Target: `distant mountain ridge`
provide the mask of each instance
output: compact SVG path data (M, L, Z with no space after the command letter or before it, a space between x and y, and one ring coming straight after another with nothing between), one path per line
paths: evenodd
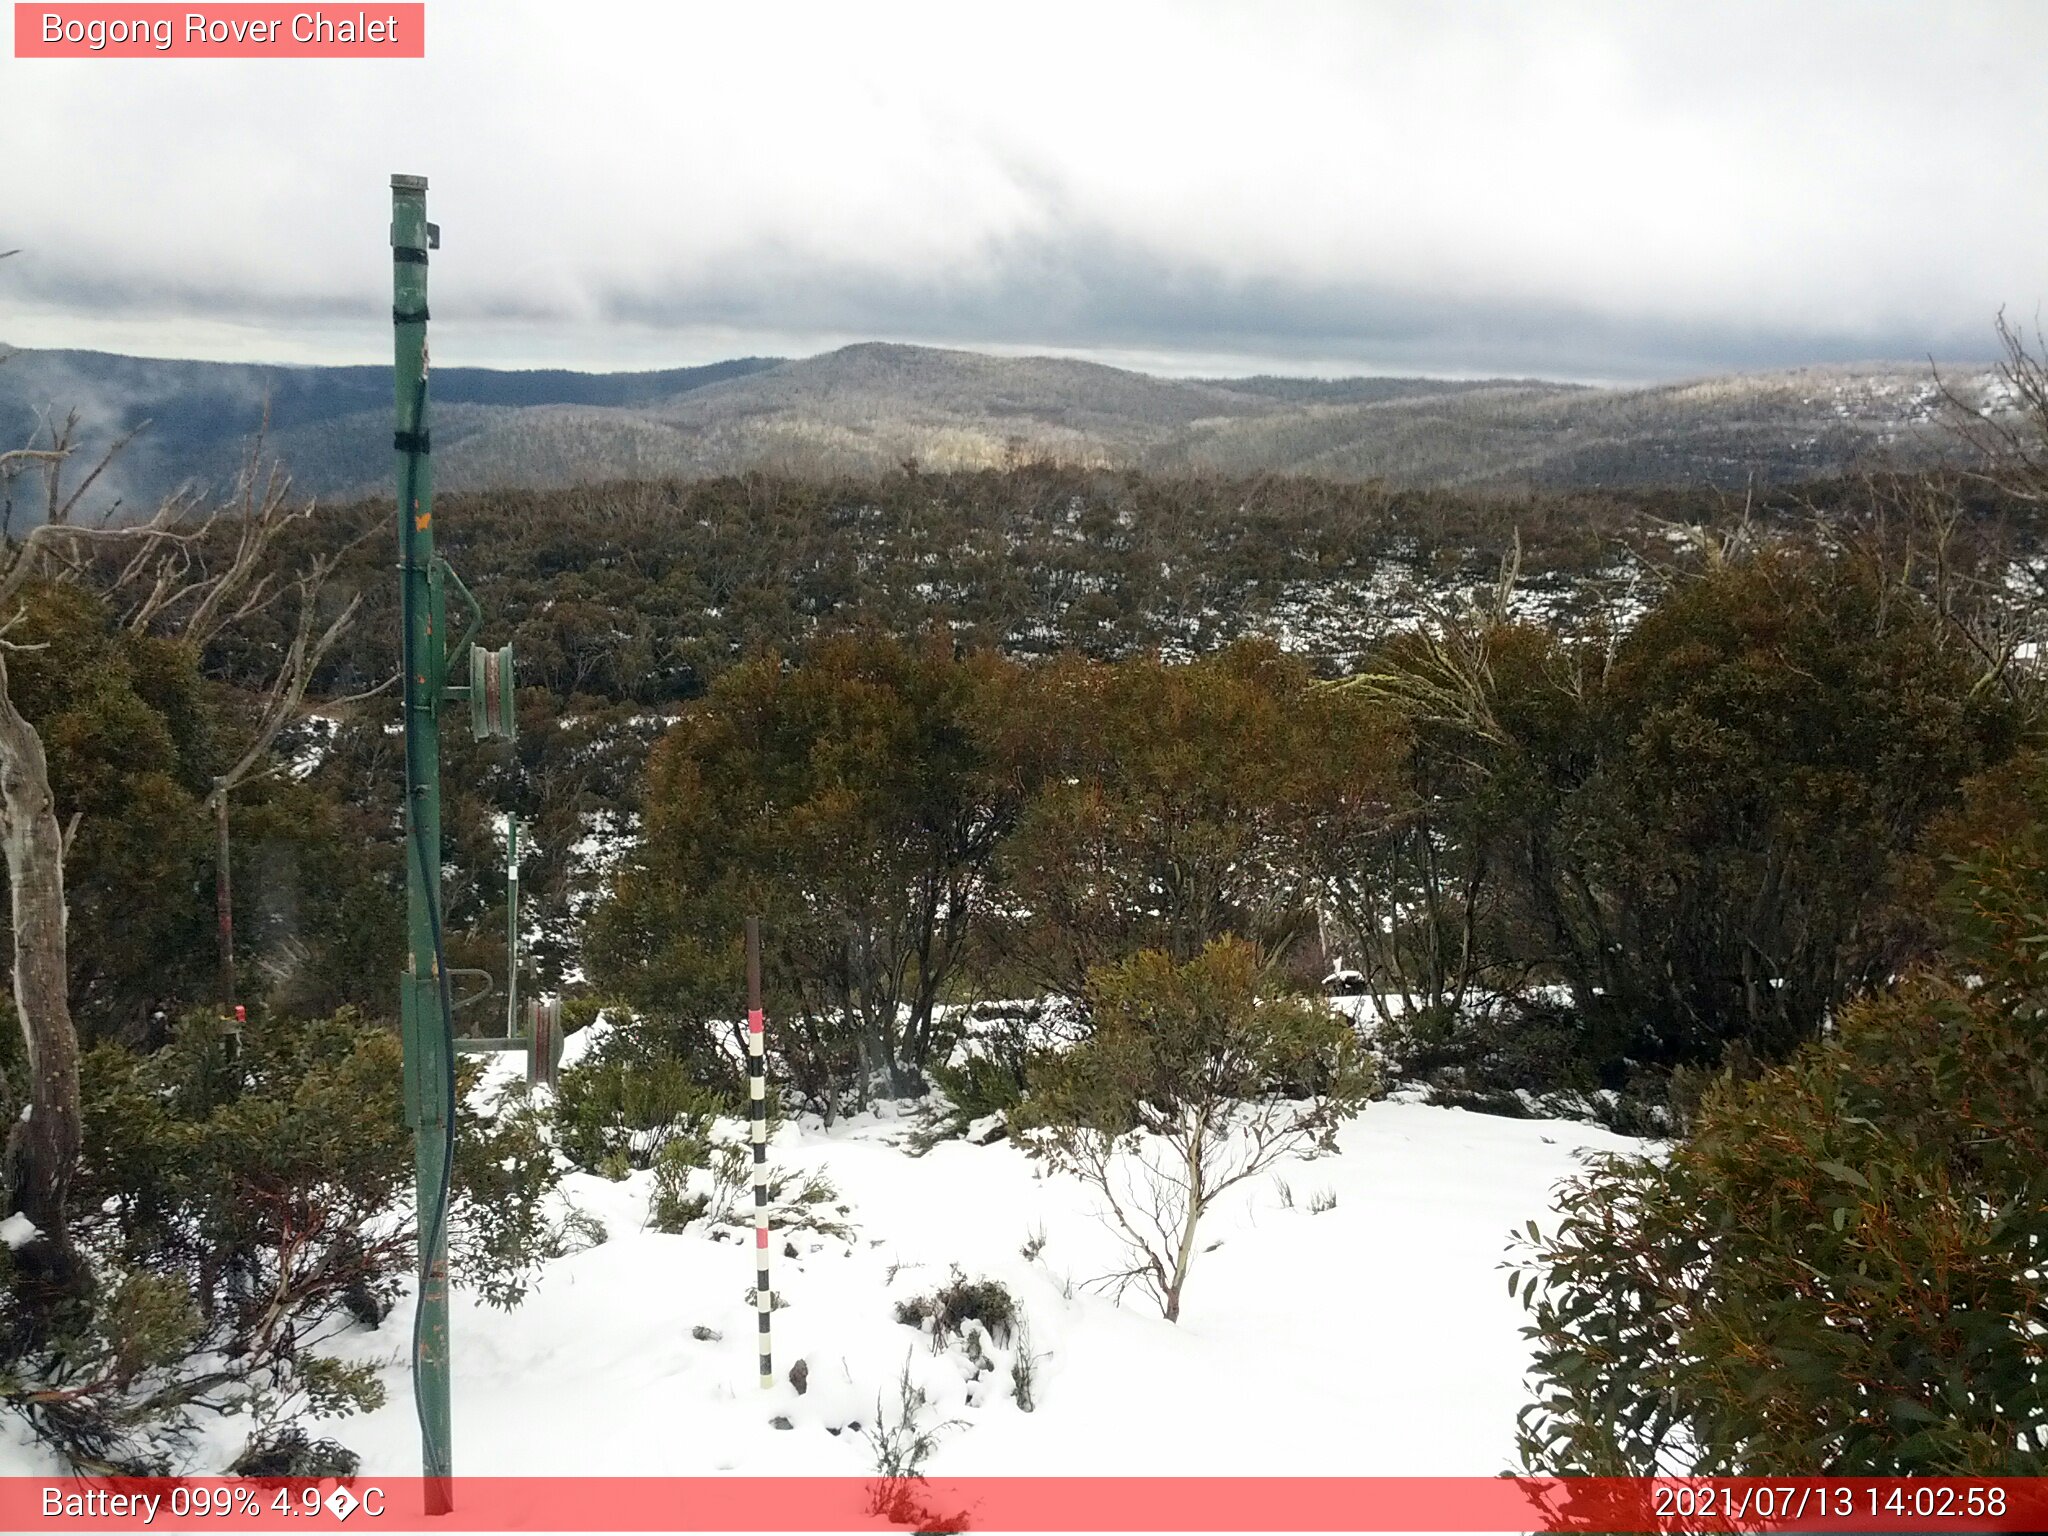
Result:
M629 373L441 368L433 373L435 478L442 489L555 485L770 469L807 474L871 473L914 459L934 469L993 466L1028 458L1160 472L1299 473L1400 483L1506 487L1778 482L1837 473L1876 458L1919 463L1943 451L1936 384L1926 364L1834 366L1616 389L1527 380L1214 378L1170 379L1074 359L1010 356L867 342L805 359L747 357L699 367ZM388 468L391 374L377 366L291 367L144 359L96 352L24 350L0 366L0 443L25 443L42 413L78 410L89 446L149 420L118 465L113 484L127 504L147 507L182 485L225 486L268 409L267 449L287 465L300 492L331 498L383 492ZM1953 381L1971 399L1997 409L1997 379L1975 366Z

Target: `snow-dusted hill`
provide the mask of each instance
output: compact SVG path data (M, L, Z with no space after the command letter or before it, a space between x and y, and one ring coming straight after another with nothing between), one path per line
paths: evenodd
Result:
M1171 379L1069 359L865 343L802 359L747 358L660 373L607 374L455 368L435 370L437 483L443 491L588 484L774 469L825 475L886 473L911 456L931 470L992 468L1023 458L1168 473L1301 474L1402 484L1555 487L1778 483L1836 474L1873 456L1912 464L1943 453L1935 371L1923 360L1824 366L1599 388L1527 378ZM250 435L269 413L268 446L291 470L297 490L331 500L389 492L382 446L389 435L389 372L367 367L270 367L22 349L0 375L0 437L15 447L34 431L39 412L78 410L89 451L145 419L154 423L112 470L129 505L144 508L186 481L230 485ZM1942 375L1971 404L2000 410L2012 402L1982 362L1955 362Z

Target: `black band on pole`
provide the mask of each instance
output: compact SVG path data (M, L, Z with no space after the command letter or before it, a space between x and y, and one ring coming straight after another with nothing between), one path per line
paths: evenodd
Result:
M430 434L425 432L413 432L402 431L394 433L394 449L402 453L426 455L430 453Z
M421 323L426 323L430 318L429 310L424 307L414 311L403 311L394 307L392 314L394 324Z
M426 248L406 246L393 246L393 261L400 263L424 265L428 263L428 254Z

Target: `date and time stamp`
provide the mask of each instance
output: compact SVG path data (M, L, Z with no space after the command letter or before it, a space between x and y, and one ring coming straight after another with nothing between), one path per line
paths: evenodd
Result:
M1810 1480L1780 1484L1765 1482L1658 1482L1649 1489L1652 1514L1669 1529L1722 1528L1724 1523L1744 1528L1776 1529L1781 1523L1795 1528L1810 1519L1834 1522L1867 1517L1872 1520L1955 1521L1957 1529L1995 1529L2016 1506L2005 1483L1959 1484L1946 1481L1915 1486L1888 1479L1881 1482L1829 1482Z

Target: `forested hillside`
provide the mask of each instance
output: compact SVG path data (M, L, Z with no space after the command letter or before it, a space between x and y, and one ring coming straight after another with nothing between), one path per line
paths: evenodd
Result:
M436 481L444 490L567 486L623 479L695 478L760 471L808 477L884 475L912 459L931 472L999 468L1037 461L1181 476L1303 475L1415 487L1556 488L1777 485L1864 468L1925 466L1952 445L1937 429L1942 389L1925 363L1831 367L1611 388L1522 379L1168 379L1071 359L997 356L924 347L863 344L800 360L750 358L661 372L607 375L449 368L434 373ZM81 413L82 443L90 450L147 421L110 480L132 507L148 507L183 483L224 488L268 411L269 448L290 466L300 492L334 499L382 489L390 384L379 368L237 366L28 350L0 373L0 437L26 441L41 414ZM2001 380L1982 365L1954 365L1941 375L1969 409L2010 410Z

